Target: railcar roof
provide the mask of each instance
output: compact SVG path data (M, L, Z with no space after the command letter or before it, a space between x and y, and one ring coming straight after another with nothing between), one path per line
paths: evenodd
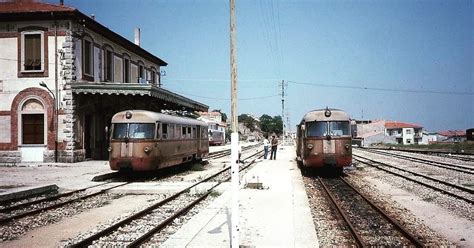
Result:
M126 110L126 111L122 111L115 114L112 118L112 123L143 123L158 122L180 124L191 125L208 126L205 122L190 118L174 116L150 111L142 110ZM132 118L128 120L125 116L127 112L132 112Z
M328 117L325 116L325 113L326 109L317 109L309 112L305 114L302 120L302 122L323 121L349 121L350 119L349 115L345 112L342 110L329 108L330 112L331 110L331 115Z

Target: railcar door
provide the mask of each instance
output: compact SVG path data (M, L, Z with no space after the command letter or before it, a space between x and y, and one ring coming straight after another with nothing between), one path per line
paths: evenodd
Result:
M202 129L201 131L202 127L201 126L197 126L197 130L196 128L197 132L196 136L197 138L197 146L199 151L201 152L202 146Z

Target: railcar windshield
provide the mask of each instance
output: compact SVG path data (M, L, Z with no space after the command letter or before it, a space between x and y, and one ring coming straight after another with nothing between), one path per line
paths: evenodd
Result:
M349 135L349 122L345 121L333 121L329 122L310 122L306 123L306 136L309 137L321 137L329 135L332 136L344 136Z
M112 138L115 139L120 139L128 137L128 138L133 139L154 139L155 125L154 123L117 123L115 124L114 125L114 130Z
M114 125L114 129L112 137L114 139L122 139L126 137L127 137L127 132L128 124L126 123L117 123L115 124Z
M306 123L306 135L309 137L313 137L326 136L327 134L327 122L310 122Z
M329 134L332 136L344 136L349 135L349 122L345 121L332 121L334 122L329 122Z

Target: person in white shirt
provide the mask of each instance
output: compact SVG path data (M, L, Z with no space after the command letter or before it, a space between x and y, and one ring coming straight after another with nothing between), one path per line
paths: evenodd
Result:
M264 159L267 159L269 144L269 139L268 141L267 136L265 136L264 139L263 143L264 149Z

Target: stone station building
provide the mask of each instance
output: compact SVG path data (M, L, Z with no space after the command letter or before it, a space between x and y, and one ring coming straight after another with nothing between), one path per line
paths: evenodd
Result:
M74 8L62 5L49 4L31 1L0 2L0 162L6 163L27 162L75 162L90 159L108 159L108 134L111 117L117 112L128 109L141 109L155 111L167 110L194 111L208 111L208 106L161 88L160 68L168 64L163 60L140 47L139 30L135 30L135 42L131 42Z

